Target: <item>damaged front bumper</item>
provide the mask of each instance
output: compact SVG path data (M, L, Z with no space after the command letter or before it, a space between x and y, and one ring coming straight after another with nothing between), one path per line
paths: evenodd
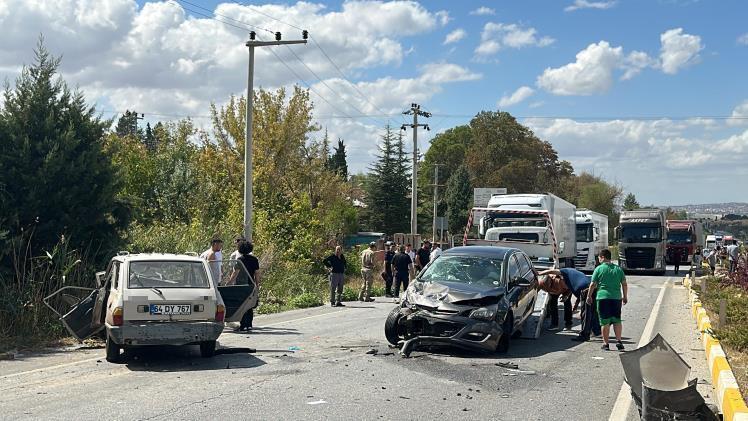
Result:
M119 345L184 345L216 340L223 331L224 326L222 322L201 321L197 322L147 322L127 324L122 326L113 326L107 325L107 331L114 342Z
M407 354L413 347L422 346L451 346L471 350L494 351L503 332L500 326L494 320L479 320L457 314L442 314L425 310L417 310L403 309L403 317L400 321L400 328L407 340L402 352Z

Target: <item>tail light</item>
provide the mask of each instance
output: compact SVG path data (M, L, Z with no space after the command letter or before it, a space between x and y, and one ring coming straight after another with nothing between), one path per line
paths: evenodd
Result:
M218 304L216 308L215 319L216 321L223 322L225 317L225 306L221 304Z
M113 310L112 314L113 318L113 325L116 326L122 326L123 324L123 311L122 307L117 307Z

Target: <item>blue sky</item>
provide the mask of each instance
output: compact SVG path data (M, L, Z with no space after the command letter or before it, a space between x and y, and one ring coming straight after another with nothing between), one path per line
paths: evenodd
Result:
M283 32L285 37L296 37L298 31L265 15L308 29L332 59L332 64L314 44L292 47L304 65L286 49L258 52L256 84L270 89L301 82L285 65L289 65L312 88L320 123L349 144L349 167L363 171L374 158L376 141L386 120L400 126L400 112L413 101L435 114L429 121L434 131L422 135L424 149L433 134L467 121L480 110L508 110L556 148L561 158L571 161L578 172L590 170L637 194L642 203L679 204L699 202L748 201L748 189L728 181L748 175L748 97L748 19L748 3L737 1L594 1L588 0L479 2L475 1L255 3L243 4L202 0L151 2L128 0L100 0L95 9L82 0L58 0L35 4L19 0L0 0L0 22L9 35L0 46L0 77L13 78L22 64L31 62L31 47L40 32L45 34L52 52L63 55L63 76L86 92L88 99L111 115L129 108L143 111L150 122L188 115L203 123L210 102L222 103L245 89L246 51L242 44L247 32L227 24L259 26ZM348 80L342 79L335 66L342 68Z

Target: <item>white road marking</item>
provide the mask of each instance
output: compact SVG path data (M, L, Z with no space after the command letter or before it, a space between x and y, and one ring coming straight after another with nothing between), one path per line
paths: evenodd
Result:
M26 371L22 372L14 373L2 376L0 376L0 379L5 379L43 371L72 366L92 361L101 360L100 356L71 362L40 368Z
M625 380L622 385L608 421L621 421L626 420L632 403L631 394L631 390ZM663 284L650 314L649 318L640 338L637 348L642 346L650 341L654 327L664 295L667 289L666 287L670 280L666 280Z

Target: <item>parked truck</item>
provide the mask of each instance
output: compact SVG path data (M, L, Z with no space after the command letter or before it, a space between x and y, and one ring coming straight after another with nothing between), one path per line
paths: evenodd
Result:
M594 270L598 262L598 258L600 251L608 247L608 216L586 209L578 209L576 212L576 255L574 261L576 269L586 272Z
M676 264L674 257L679 250L680 259L680 264L690 264L694 254L704 241L703 225L699 221L691 220L669 220L666 222L667 232L667 245L666 262L669 264Z
M488 244L516 248L525 252L537 267L574 267L574 259L576 255L575 216L576 209L574 205L552 194L516 194L512 195L493 195L486 208L472 208L471 221L478 220L480 241L466 241L466 244Z
M665 212L660 209L639 209L628 211L622 211L619 221L619 225L615 229L615 236L618 241L619 254L618 258L620 267L627 273L632 272L649 272L664 276L666 269L666 264L665 260L667 243L666 232L666 223Z
M705 245L705 249L707 250L711 250L715 248L716 248L716 236L714 235L707 235L706 238Z

